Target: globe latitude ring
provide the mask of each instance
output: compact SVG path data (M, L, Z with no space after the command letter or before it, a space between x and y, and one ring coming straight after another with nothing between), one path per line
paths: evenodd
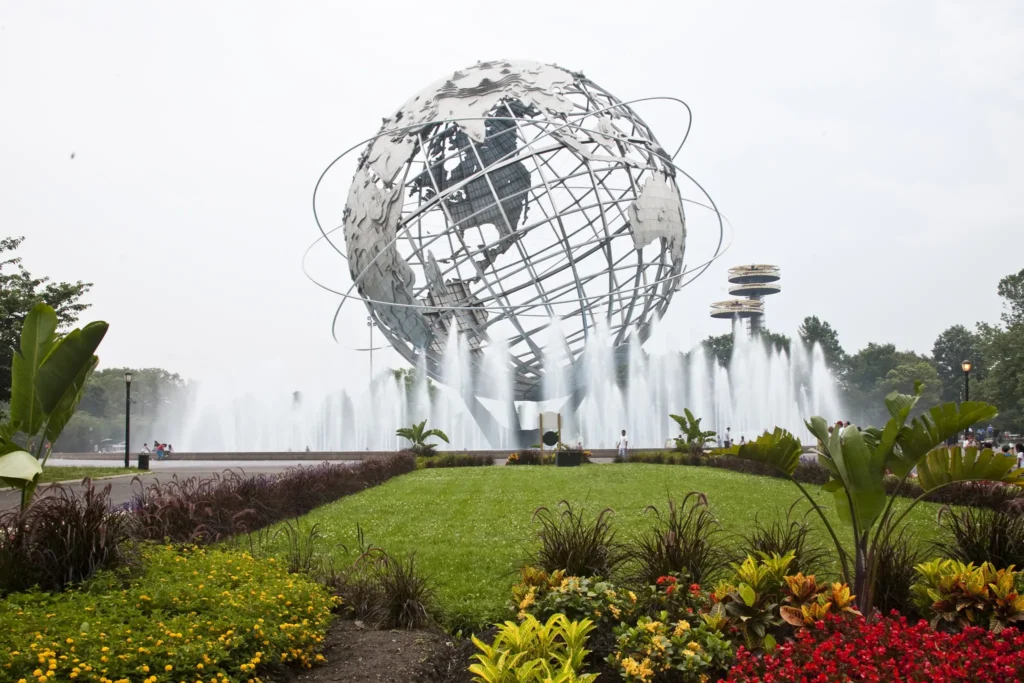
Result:
M469 347L473 394L487 397L489 383L481 363L485 347L499 340L507 346L515 400L539 400L543 353L535 338L547 325L519 319L534 309L563 328L566 361L575 377L587 338L597 324L606 325L617 354L626 348L632 334L640 345L649 337L651 324L665 313L684 272L686 220L679 180L685 178L707 195L697 182L677 167L637 112L579 73L534 62L492 61L461 70L419 92L383 123L381 131L363 150L348 195L343 220L347 259L353 284L387 340L407 360L442 382L441 363L447 343L456 336Z

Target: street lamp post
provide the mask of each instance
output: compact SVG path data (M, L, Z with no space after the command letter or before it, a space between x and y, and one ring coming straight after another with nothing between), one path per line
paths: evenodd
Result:
M370 369L370 377L372 382L373 376L373 329L376 325L376 323L371 316L367 316L366 320L366 324L369 329L370 333L369 355Z
M969 401L969 374L972 368L972 363L968 360L963 360L961 365L964 375L964 401Z
M126 411L125 434L125 448L124 465L126 469L130 467L129 455L130 453L130 410L131 402L130 391L132 379L132 371L125 371L126 395Z

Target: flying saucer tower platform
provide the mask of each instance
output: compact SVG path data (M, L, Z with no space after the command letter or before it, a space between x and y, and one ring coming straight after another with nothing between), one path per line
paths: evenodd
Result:
M761 264L734 267L729 269L730 294L738 298L713 303L711 307L711 318L747 320L751 332L758 332L764 328L765 305L764 297L781 291L781 286L777 283L780 279L780 270L778 266Z

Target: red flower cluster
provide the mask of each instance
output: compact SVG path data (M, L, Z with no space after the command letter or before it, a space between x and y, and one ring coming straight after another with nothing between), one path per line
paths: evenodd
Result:
M657 586L666 586L665 591L665 595L671 595L677 588L678 579L672 576L662 576L657 579Z
M851 618L835 615L798 634L796 642L781 645L773 653L759 657L741 647L727 680L734 683L831 683L835 681L860 681L905 683L1000 683L1024 680L1024 633L1009 627L998 634L977 627L969 627L956 634L935 631L924 620L912 625L894 612L892 618L881 618L868 625L862 617Z
M696 583L690 585L689 590L691 595L695 596L695 597L700 595L701 589L700 585Z

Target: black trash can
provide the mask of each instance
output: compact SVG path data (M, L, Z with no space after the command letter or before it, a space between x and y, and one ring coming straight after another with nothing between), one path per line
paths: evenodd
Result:
M580 466L582 459L582 453L578 451L560 451L556 453L556 467L567 467Z
M148 471L149 469L149 461L150 457L148 453L140 453L138 456L138 469Z

